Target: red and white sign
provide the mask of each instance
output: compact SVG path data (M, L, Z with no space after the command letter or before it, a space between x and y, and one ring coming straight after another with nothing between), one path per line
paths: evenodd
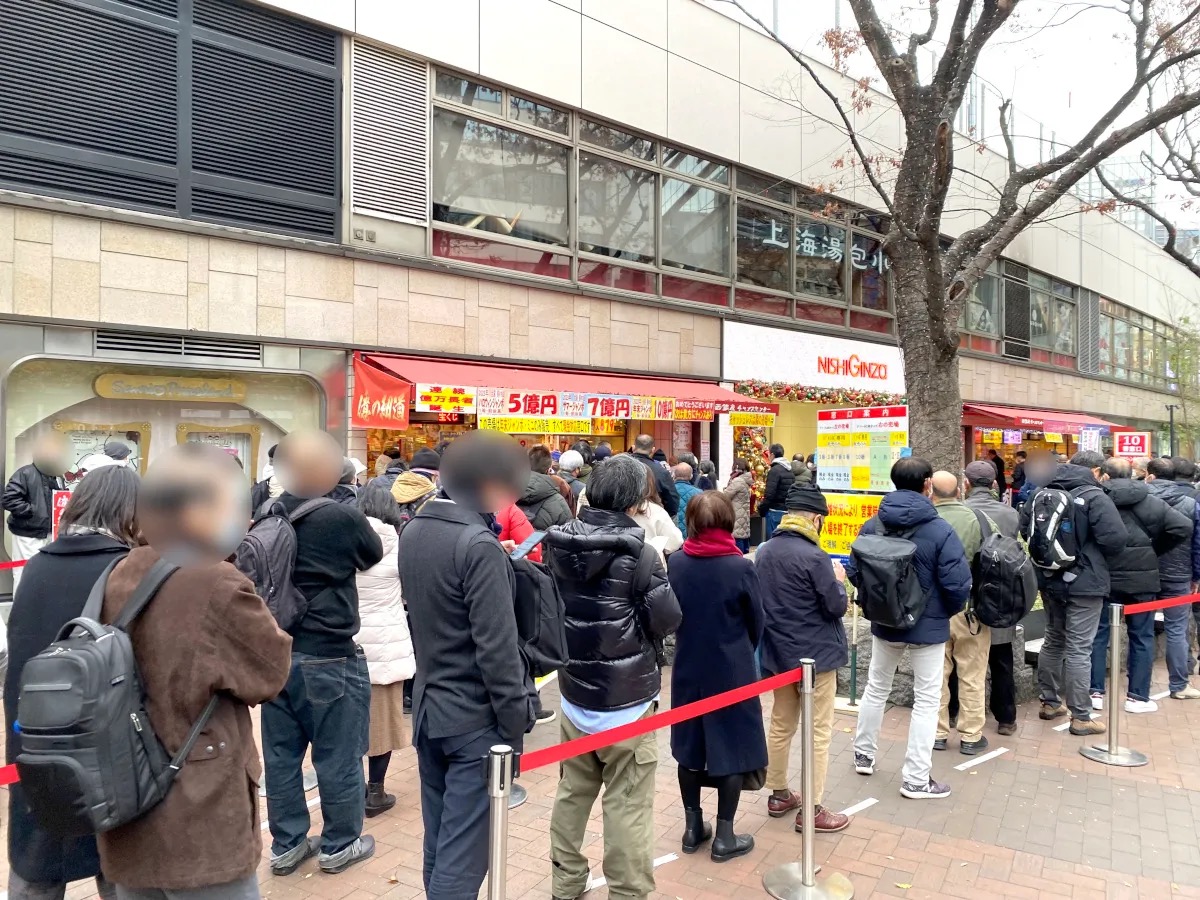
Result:
M64 511L71 497L71 492L67 490L56 490L52 492L52 540L57 540L59 534L60 522Z
M716 401L714 405L715 412L725 414L737 412L754 413L767 413L778 416L780 405L746 398L745 400L727 401Z
M475 409L475 388L458 386L417 383L414 405L417 412L426 412L473 413Z
M356 356L353 361L354 388L351 415L351 427L392 429L403 430L409 426L409 406L412 385L384 372Z
M1146 458L1150 456L1151 432L1118 432L1113 434L1114 442L1114 456L1130 459Z
M723 326L723 381L760 380L827 388L849 388L902 395L905 391L902 357L898 346L853 340L726 321Z

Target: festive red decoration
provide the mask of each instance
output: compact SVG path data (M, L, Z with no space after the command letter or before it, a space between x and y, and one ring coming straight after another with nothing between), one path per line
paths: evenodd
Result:
M740 426L734 428L735 440L735 456L746 459L753 477L751 513L754 514L764 495L766 473L769 462L765 427Z
M901 405L905 403L905 397L895 394L848 388L822 388L782 382L767 382L755 380L746 380L735 384L734 389L737 393L756 399L777 402L807 402L823 404L846 404L863 407Z

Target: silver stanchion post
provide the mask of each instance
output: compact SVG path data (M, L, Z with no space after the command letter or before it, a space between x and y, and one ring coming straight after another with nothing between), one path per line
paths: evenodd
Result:
M490 748L487 764L488 791L490 800L489 817L489 862L487 900L506 900L507 840L509 797L513 776L514 750L506 745L497 745Z
M815 827L815 762L815 732L813 719L814 659L802 659L800 663L802 671L801 691L802 707L802 858L800 863L787 863L766 872L763 878L764 889L777 900L851 900L854 895L853 885L846 876L840 873L823 873L817 878L820 868L815 865L814 839Z
M1108 693L1106 699L1108 710L1107 743L1080 747L1080 753L1087 758L1110 766L1131 767L1145 766L1149 761L1147 755L1120 745L1120 709L1123 704L1120 673L1122 637L1124 621L1124 609L1122 604L1112 604L1110 608Z

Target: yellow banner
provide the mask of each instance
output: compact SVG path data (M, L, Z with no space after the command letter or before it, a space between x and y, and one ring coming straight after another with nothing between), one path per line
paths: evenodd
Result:
M1056 444L1061 444L1065 443L1062 433L1050 432L1045 432L1043 436L1046 442Z
M498 431L513 434L593 434L591 419L580 420L552 418L480 416L477 420L479 429Z
M731 426L754 427L773 427L775 423L775 415L771 413L741 412L733 412L729 414L729 422Z
M826 493L825 497L829 507L829 515L826 517L821 535L821 548L831 555L844 557L849 555L850 547L864 523L877 513L882 496Z

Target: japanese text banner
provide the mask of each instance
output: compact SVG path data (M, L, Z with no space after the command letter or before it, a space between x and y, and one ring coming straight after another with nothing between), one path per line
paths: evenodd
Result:
M412 387L409 383L389 375L365 362L356 356L353 361L354 390L351 417L351 427L372 428L405 429L409 426L409 404Z

